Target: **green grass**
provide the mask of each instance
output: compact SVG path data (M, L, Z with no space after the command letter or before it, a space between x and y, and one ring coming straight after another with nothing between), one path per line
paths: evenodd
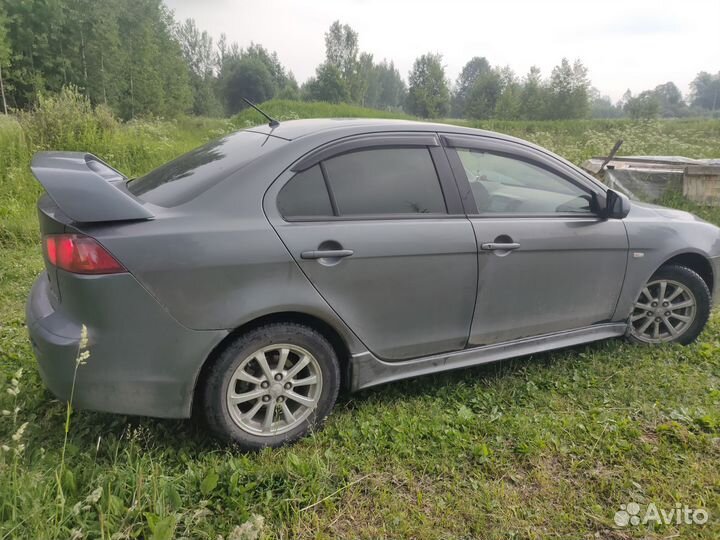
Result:
M3 120L0 132L0 390L0 442L10 450L0 452L0 538L146 538L241 538L238 526L260 515L265 527L245 525L269 538L616 538L717 538L720 533L720 318L715 316L699 342L688 347L643 348L618 340L410 381L342 396L325 429L290 447L247 455L217 444L196 423L133 418L81 411L73 415L62 482L64 501L56 496L66 408L42 388L26 335L23 307L31 282L42 268L33 206L39 192L27 169L30 154L39 146L93 151L128 174L140 174L175 155L257 117L245 113L229 122L198 119L144 122L99 129L79 128L40 144L28 121ZM607 151L617 137L625 138L633 153L682 154L692 157L720 156L720 120L644 123L583 121L485 124L491 128L529 138L576 160ZM631 500L671 510L676 502L709 510L709 524L615 529L612 515ZM320 104L268 103L268 110L279 117L378 114L374 111ZM704 218L720 224L720 213L669 196L667 203L702 213ZM28 428L14 441L12 436L25 421ZM12 380L19 368L24 370L15 387Z

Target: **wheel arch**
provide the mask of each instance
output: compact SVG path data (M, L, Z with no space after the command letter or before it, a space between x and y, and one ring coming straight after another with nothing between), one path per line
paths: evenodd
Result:
M263 315L246 322L228 333L211 351L203 362L197 374L193 385L191 409L193 416L209 369L215 360L238 336L265 325L275 323L294 323L303 325L315 330L328 340L336 353L340 366L341 384L344 389L349 388L350 380L350 348L340 332L329 323L316 316L297 311L285 311Z
M709 291L713 292L716 277L713 271L713 267L709 259L700 253L694 252L685 252L673 256L662 263L657 269L667 266L674 265L678 265L686 267L695 272L701 277L706 284Z

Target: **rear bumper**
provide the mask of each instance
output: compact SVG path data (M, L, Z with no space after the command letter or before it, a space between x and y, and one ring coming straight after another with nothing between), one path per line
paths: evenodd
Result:
M193 331L177 323L131 275L77 276L58 271L64 302L54 308L50 301L49 283L45 273L41 274L32 287L26 308L27 326L41 376L48 389L61 400L69 400L82 326L88 327L90 358L77 369L73 405L78 408L125 414L174 418L184 418L190 416L194 386L202 364L214 347L227 335L226 331Z

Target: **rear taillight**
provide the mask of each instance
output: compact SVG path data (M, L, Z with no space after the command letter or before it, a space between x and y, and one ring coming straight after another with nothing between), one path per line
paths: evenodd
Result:
M69 272L83 274L105 274L118 273L127 271L107 250L94 239L87 236L75 234L58 234L44 236L44 248L48 260L53 266Z

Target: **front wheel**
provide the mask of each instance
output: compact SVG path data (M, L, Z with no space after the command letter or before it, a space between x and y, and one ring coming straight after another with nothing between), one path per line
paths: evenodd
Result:
M677 265L669 265L660 268L643 288L634 304L630 320L630 336L632 340L643 343L652 344L675 342L685 345L693 342L702 331L709 317L711 305L711 297L707 284L698 274L689 268Z
M203 397L204 412L209 427L221 438L234 442L245 450L256 450L266 446L275 447L297 439L322 422L334 405L340 387L340 376L337 356L331 344L316 330L294 323L274 323L253 330L235 340L219 356L211 367L205 382Z

